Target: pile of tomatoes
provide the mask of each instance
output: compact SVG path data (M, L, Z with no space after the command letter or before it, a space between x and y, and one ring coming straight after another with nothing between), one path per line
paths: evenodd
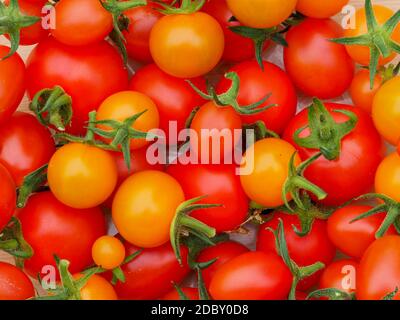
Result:
M185 0L179 1L109 0L7 0L0 4L0 28L12 45L0 45L0 236L0 249L15 257L15 265L0 261L0 299L58 299L113 300L117 299L210 300L400 299L400 77L395 63L400 49L400 13L367 0L356 12L353 26L345 28L331 18L350 2L346 0ZM284 68L261 58L282 45ZM35 45L26 62L19 57L18 46ZM30 112L16 111L26 93L30 102ZM167 150L155 160L148 155L158 144ZM237 161L224 162L228 154L237 156L238 146L245 146ZM336 103L349 91L353 105ZM311 106L301 105L298 96L312 98ZM248 247L243 245L255 231L257 239ZM243 128L254 133L251 138L241 133ZM185 133L183 140L177 140L176 131ZM211 136L202 136L204 130L211 130ZM217 135L223 130L229 133L222 138ZM215 150L213 139L221 143Z

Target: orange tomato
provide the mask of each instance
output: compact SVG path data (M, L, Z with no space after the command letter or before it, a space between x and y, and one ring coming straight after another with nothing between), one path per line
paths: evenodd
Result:
M80 295L82 300L118 300L117 295L112 285L106 280L102 277L98 275L94 274L89 279L84 287L80 291ZM79 280L82 276L82 274L77 274L73 276L75 280Z
M99 266L105 269L110 270L116 268L121 265L125 258L125 248L121 241L115 237L106 235L101 237L96 240L92 247L92 257L94 262Z
M375 178L375 189L377 193L383 194L390 197L396 201L400 202L400 156L396 151L385 158L380 165L377 170Z
M373 89L370 88L370 74L368 70L364 69L360 69L355 75L352 81L350 88L350 94L354 104L355 105L361 108L366 112L371 113L372 106L375 95L383 83L383 79L380 75L376 75L374 82Z
M328 18L335 15L341 11L343 7L349 3L349 0L325 0L321 1L311 0L298 0L296 8L297 11L309 17L316 18Z

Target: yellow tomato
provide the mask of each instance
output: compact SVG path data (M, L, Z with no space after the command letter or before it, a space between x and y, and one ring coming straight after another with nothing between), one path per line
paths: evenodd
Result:
M376 192L388 196L397 201L400 202L400 156L396 151L394 153L386 157L382 162L378 168L375 179L375 186Z
M105 269L110 270L116 268L121 265L125 258L125 248L121 241L114 237L106 235L101 237L96 240L92 247L92 257L94 262L99 266Z
M80 295L82 300L118 300L117 295L112 285L106 280L102 277L98 275L94 274L89 279L84 287L80 291ZM77 280L81 278L83 274L74 275L74 279Z
M350 0L324 0L320 1L316 0L298 0L296 8L297 11L309 17L316 18L328 18L333 16L340 12L344 6L348 4Z

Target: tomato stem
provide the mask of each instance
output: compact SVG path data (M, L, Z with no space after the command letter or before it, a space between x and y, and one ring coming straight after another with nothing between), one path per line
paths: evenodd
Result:
M188 14L192 14L198 11L202 8L205 3L205 0L182 0L181 3L180 7L177 7L172 4L168 4L161 2L156 2L164 9L160 9L157 11L159 11L165 15Z
M356 299L354 294L350 294L344 291L334 288L323 288L325 289L320 289L310 292L305 300L309 300L312 298L318 298L325 297L329 299L330 300L352 300Z
M31 194L38 190L42 185L46 183L47 179L47 172L48 164L46 164L24 177L23 184L18 188L17 208L21 208L25 207L27 201Z

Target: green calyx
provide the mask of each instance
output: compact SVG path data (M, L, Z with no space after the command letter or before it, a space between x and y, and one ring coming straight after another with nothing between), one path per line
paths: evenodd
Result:
M11 46L9 53L0 59L6 59L13 55L17 50L19 46L20 40L20 35L21 29L33 25L41 20L41 17L31 16L25 15L21 13L19 5L17 0L10 0L8 7L1 0L0 5L0 35L8 34L10 38Z
M334 119L330 113L319 99L314 99L313 102L308 109L308 125L305 126L297 130L294 135L294 140L296 144L302 147L310 149L318 149L327 160L335 160L340 156L341 144L342 139L354 129L358 121L357 116L352 112L348 110L334 110L332 111L346 115L349 119L342 123L336 123ZM309 136L302 138L300 135L307 127L310 131Z
M326 288L324 289L319 289L314 291L309 294L308 295L306 299L309 300L313 298L328 298L328 300L355 300L355 294L351 294L341 290L334 288Z
M29 174L24 177L22 185L18 189L17 208L21 208L25 207L27 201L32 194L37 191L46 183L47 179L47 172L48 164L46 164Z
M192 14L198 11L202 8L205 3L205 0L182 0L180 6L178 7L175 6L176 0L175 2L174 0L172 4L167 4L161 1L154 1L159 4L163 9L159 10L159 11L165 15L184 14Z
M246 135L246 145L249 146L253 144L257 141L267 138L279 138L279 135L273 131L268 129L265 124L264 121L259 120L254 123L250 124L244 124L243 127L244 131L249 130L253 130L254 134L255 135L249 136ZM251 141L248 140L251 139Z
M370 71L370 84L372 90L374 81L380 56L387 59L393 52L400 53L400 45L392 40L391 36L400 21L400 9L383 25L379 25L375 16L371 0L365 0L365 10L367 23L368 33L360 36L344 38L331 39L333 42L346 45L360 45L369 47L370 51L370 63L369 67Z
M72 99L60 86L56 86L51 89L44 89L38 92L34 97L30 104L30 110L34 112L37 118L42 125L46 126L53 125L57 130L61 131L65 131L65 128L70 125L73 113L72 112Z
M386 295L381 299L384 300L390 300L388 301L394 300L395 296L398 294L399 290L398 286L397 288L396 286L395 290Z
M231 80L232 83L230 88L224 93L218 95L214 87L208 83L207 86L207 93L202 92L199 88L197 88L190 80L186 80L190 85L202 98L206 100L210 100L215 102L217 106L224 107L232 107L238 114L243 115L252 115L260 113L272 107L276 107L276 104L270 104L266 106L261 107L271 96L271 94L266 95L264 98L257 102L247 106L240 106L237 100L238 98L240 86L240 79L236 72L229 72L225 74L225 78Z

